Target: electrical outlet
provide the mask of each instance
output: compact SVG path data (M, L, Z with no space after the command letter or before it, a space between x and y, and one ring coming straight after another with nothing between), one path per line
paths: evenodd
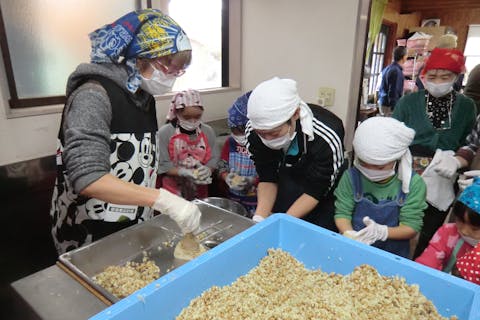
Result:
M332 106L334 105L335 95L335 90L334 88L324 87L320 87L318 92L318 96L319 102L322 106Z

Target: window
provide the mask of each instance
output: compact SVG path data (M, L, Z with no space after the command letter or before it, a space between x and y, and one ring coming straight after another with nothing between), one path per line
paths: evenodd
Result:
M168 13L186 32L191 42L192 48L192 63L185 75L177 79L173 88L174 91L191 88L196 89L200 89L222 87L222 60L227 58L222 56L222 0L170 0L168 6Z
M474 68L478 64L480 64L480 51L478 50L480 47L480 25L469 25L469 28L464 53L466 60L466 68L467 72L464 79L464 85L468 78L468 72Z
M89 62L90 48L88 33L105 24L113 21L119 17L133 10L147 7L160 8L180 24L191 40L193 51L192 63L185 75L179 78L173 90L188 88L202 89L228 86L228 32L229 0L166 0L156 1L74 0L70 1L54 0L0 0L0 20L1 46L10 94L9 104L11 108L18 108L57 104L63 104L65 100L64 92L68 76L80 62Z
M381 73L383 69L385 60L385 55L387 47L387 38L389 31L389 27L384 24L382 24L379 34L377 36L373 45L371 54L369 62L370 67L370 75L368 89L368 95L375 94L381 80Z

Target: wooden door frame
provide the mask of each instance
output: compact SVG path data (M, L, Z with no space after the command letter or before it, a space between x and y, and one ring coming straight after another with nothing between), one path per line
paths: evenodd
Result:
M393 51L396 46L396 37L398 25L396 22L394 22L387 20L383 19L382 24L387 26L388 28L389 26L389 32L387 36L387 41L384 58L384 64L383 66L384 68L390 64L392 60Z

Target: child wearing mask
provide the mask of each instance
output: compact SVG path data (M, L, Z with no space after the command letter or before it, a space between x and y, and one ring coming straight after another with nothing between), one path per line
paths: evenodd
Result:
M257 203L257 199L256 190L257 192L258 179L254 163L250 158L246 145L245 127L248 121L247 115L247 105L251 90L237 99L228 111L228 125L232 133L223 146L218 166L220 178L224 181L228 187L228 196L229 198L242 204L246 209L248 213L252 215L255 211Z
M478 245L480 238L480 178L476 177L473 183L462 192L457 200L453 205L452 212L455 217L455 222L442 225L434 235L430 241L428 246L423 252L415 261L427 266L449 273L455 273L457 268L460 275L467 280L475 283L480 284L478 272L480 268L480 246Z
M409 240L415 237L422 227L423 210L427 207L425 199L426 195L426 185L418 174L412 172L412 159L408 147L413 139L415 131L407 127L401 122L392 118L374 117L366 120L359 125L354 135L353 146L356 156L353 167L344 173L334 193L336 198L335 205L335 221L340 233L361 242L390 252L405 257L409 257ZM372 140L379 136L383 138L372 144Z
M215 143L216 136L213 128L206 124L201 122L204 108L199 92L195 90L188 90L177 93L172 99L170 108L167 118L167 123L159 129L159 168L158 173L162 175L161 179L162 187L173 193L181 196L188 200L196 198L204 198L208 196L208 186L212 181L212 171L218 161L218 153Z

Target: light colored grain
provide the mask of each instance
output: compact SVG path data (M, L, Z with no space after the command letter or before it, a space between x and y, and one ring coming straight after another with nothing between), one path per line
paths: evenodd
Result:
M136 262L130 261L125 264L125 266L108 266L104 271L93 277L93 280L102 287L118 298L123 298L142 288L154 280L158 279L160 274L160 270L158 266L145 255L144 256L142 262Z
M189 306L182 310L177 320L193 320L276 319L302 320L307 319L318 319L327 320L331 319L358 320L384 319L399 320L409 319L426 320L440 320L448 319L441 316L431 302L422 295L417 285L408 285L403 278L382 276L370 265L357 266L351 274L344 276L338 274L306 269L303 264L281 249L270 249L267 256L260 261L259 265L230 285L221 288L214 286L190 302Z

